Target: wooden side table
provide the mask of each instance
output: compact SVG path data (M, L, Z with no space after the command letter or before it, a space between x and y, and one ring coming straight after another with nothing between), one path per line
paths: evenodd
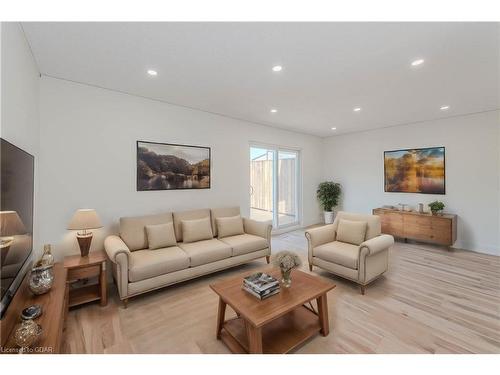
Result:
M67 279L69 294L69 307L75 306L90 302L99 300L101 306L105 306L107 303L106 265L107 258L105 251L95 251L90 253L86 258L79 255L69 256L64 258L64 267L68 270ZM79 280L93 278L97 276L97 283L92 283L79 287L71 287L71 284Z

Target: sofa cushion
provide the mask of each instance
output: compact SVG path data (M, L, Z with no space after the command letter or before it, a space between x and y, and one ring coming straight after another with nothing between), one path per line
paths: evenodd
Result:
M267 240L261 237L249 234L241 234L222 238L221 241L231 246L232 250L232 256L236 256L245 254L264 249L269 246Z
M188 255L183 250L176 246L154 250L145 249L132 252L129 256L129 281L134 282L150 278L188 268L190 264Z
M169 247L176 246L177 242L175 236L173 224L174 223L170 222L165 224L147 225L145 226L147 235L149 249L153 250L156 249Z
M231 247L222 241L215 239L207 240L189 243L180 243L179 246L186 252L190 259L190 263L191 267L194 267L231 257L232 251Z
M173 213L173 218L175 233L177 241L181 242L183 241L182 232L182 220L193 220L205 218L210 218L210 209L200 209L198 210L182 211Z
M244 234L243 220L240 215L229 217L220 217L216 219L218 234L219 239L232 236Z
M359 246L337 241L335 241L313 248L313 256L324 260L330 262L347 267L353 269L358 269L359 250Z
M240 215L240 208L237 206L233 207L231 207L215 208L211 209L212 230L215 237L216 236L218 235L217 225L216 224L216 220L217 218L226 217L231 217Z
M365 241L366 230L367 228L367 223L363 221L355 221L340 219L338 224L336 240L338 241L360 246L359 245Z
M132 217L124 217L120 218L120 236L131 251L143 249L148 249L148 242L145 227L147 225L162 224L172 222L172 213L169 212L161 214Z
M202 218L204 219L190 220L182 220L182 230L183 242L186 243L194 242L204 240L212 239L213 237L210 219L208 218Z

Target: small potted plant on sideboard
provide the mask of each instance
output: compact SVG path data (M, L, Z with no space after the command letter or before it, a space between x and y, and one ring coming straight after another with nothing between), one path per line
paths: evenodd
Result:
M333 223L334 214L333 210L338 204L339 199L341 192L341 187L339 183L335 183L332 181L327 181L319 184L317 191L317 197L324 211L324 216L325 224L329 224Z
M443 202L437 201L435 201L428 204L428 205L432 213L432 215L436 215L441 212L444 208L445 206Z

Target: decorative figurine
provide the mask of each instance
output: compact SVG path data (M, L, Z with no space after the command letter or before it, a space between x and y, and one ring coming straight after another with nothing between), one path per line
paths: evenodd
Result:
M21 319L25 320L35 319L42 315L42 309L40 305L33 305L24 309L21 314Z

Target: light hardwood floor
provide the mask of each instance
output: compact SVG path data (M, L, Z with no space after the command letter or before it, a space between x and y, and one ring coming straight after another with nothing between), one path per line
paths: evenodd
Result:
M387 273L368 287L365 296L360 295L357 285L315 268L313 272L336 283L337 287L328 294L330 333L327 337L317 336L300 348L297 353L500 353L500 257L457 250L451 251L429 245L397 243L390 251L390 267ZM107 307L91 304L69 310L63 347L67 353L228 353L226 347L214 337L218 299L208 286L211 282L265 265L264 259L252 263L174 286L131 299L128 309L123 309L114 288L110 288L110 299ZM304 260L303 270L307 268L306 241L302 230L273 237L273 253L285 249L298 252Z

